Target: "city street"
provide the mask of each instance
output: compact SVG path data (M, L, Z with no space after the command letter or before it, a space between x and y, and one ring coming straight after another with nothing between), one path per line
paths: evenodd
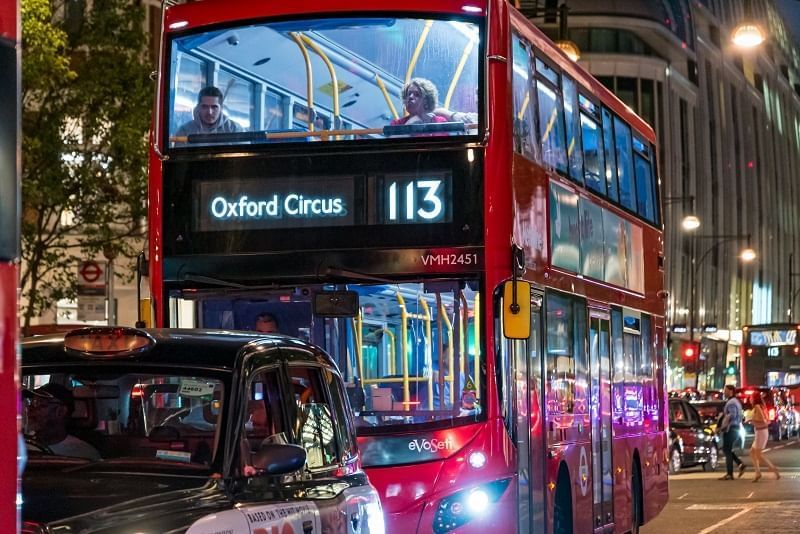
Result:
M800 533L800 441L797 437L786 441L768 443L766 455L781 471L781 479L776 481L772 473L764 471L762 479L758 483L753 483L754 474L749 456L745 452L740 454L747 468L742 478L731 481L717 480L725 473L722 453L717 471L708 473L699 468L690 468L670 477L670 500L660 515L641 530L645 534L691 533L706 534L714 532L735 532L739 534L759 533L767 531L774 533Z

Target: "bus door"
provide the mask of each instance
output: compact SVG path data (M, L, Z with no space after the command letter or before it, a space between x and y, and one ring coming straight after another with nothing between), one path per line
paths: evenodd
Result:
M610 322L608 313L591 309L589 338L590 342L591 396L591 413L593 503L594 530L601 529L613 522L613 490L612 467L612 441L610 355Z
M541 310L543 296L534 292L531 298L531 333L529 339L514 342L515 395L517 428L516 435L518 454L519 494L519 533L544 532L544 470L545 452L544 433L542 417L543 410L542 379L542 323Z

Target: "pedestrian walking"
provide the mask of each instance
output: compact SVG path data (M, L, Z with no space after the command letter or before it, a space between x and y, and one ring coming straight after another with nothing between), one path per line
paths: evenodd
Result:
M769 430L768 432L769 421L766 414L766 407L760 391L756 390L751 397L751 403L753 407L752 414L750 420L754 428L755 436L753 443L750 450L750 457L752 458L755 471L755 476L752 482L757 482L762 477L760 466L763 462L775 475L776 479L780 479L780 474L775 465L763 454L768 440Z
M721 422L717 428L717 432L721 434L723 439L723 450L726 460L726 475L720 478L720 480L733 480L733 466L735 462L738 466L738 476L740 479L745 470L745 466L741 460L735 453L733 449L739 439L739 434L743 419L743 412L741 404L735 396L735 391L734 386L729 384L724 387L724 395L728 399L723 410L723 417Z

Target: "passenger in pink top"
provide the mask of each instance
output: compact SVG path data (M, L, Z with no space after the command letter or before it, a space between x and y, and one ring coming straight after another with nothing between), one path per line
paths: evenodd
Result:
M392 120L390 125L400 125L420 123L438 123L447 122L447 118L435 114L434 111L437 107L438 97L438 91L435 85L429 80L422 78L413 78L403 86L402 97L407 115L401 118Z

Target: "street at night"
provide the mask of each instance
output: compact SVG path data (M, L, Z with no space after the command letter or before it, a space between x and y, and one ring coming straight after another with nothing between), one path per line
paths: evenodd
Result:
M774 533L795 533L800 531L800 502L797 497L800 493L800 440L793 438L780 442L770 441L766 450L766 457L777 466L781 474L780 481L770 472L764 469L762 479L753 484L754 473L752 462L745 451L740 455L747 467L742 477L729 481L718 480L724 473L724 462L722 456L720 465L715 472L704 472L701 467L687 469L671 476L669 481L670 497L668 504L658 517L643 527L641 532L645 534L666 534L674 532L704 534L715 532L735 532L739 534L761 533L767 531Z

